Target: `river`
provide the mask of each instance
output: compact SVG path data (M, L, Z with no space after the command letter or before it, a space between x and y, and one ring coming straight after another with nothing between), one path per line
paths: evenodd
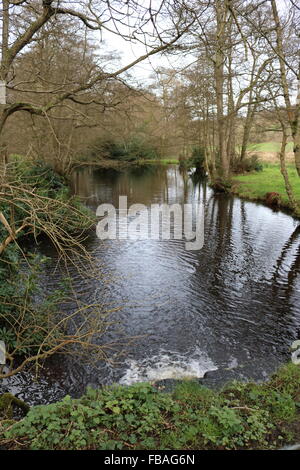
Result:
M117 307L114 317L119 323L106 333L108 338L117 342L119 333L126 338L136 337L126 346L114 365L101 363L91 366L62 356L52 361L45 369L39 382L33 382L31 373L23 372L2 385L31 403L43 403L60 398L68 393L74 396L80 395L88 384L95 386L114 383L130 384L137 381L156 380L167 378L200 377L208 370L235 368L243 379L264 380L282 363L290 359L290 344L300 336L300 237L299 222L283 212L224 194L216 194L209 188L205 179L197 181L175 165L153 166L133 168L122 171L85 169L74 172L72 181L75 193L82 197L94 212L100 203L113 203L117 208L119 195L128 196L128 205L139 202L147 207L154 203L183 204L198 201L204 205L204 247L200 250L186 250L185 240L99 240L95 233L86 243L105 275L106 282L95 283L81 278L74 272L74 285L85 299L105 299L106 305ZM47 246L42 246L41 251L52 258L46 274L48 286L55 287L60 274L53 271L56 264L55 253Z

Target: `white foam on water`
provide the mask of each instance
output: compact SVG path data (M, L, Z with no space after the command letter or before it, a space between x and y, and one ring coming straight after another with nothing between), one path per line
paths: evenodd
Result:
M125 373L118 383L128 385L139 382L153 382L166 379L183 379L202 378L207 371L217 369L214 363L202 352L196 350L191 354L181 354L174 352L170 352L162 351L158 354L140 361L136 360L131 360L127 361L128 367Z
M228 364L227 368L229 369L233 369L238 367L238 362L237 358L233 357L231 357Z

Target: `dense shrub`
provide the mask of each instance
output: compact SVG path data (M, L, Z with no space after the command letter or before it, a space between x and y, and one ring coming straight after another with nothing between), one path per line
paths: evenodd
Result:
M201 147L194 147L192 153L191 158L191 162L198 171L200 171L204 170L205 164L205 149Z
M257 155L251 155L241 160L238 155L237 157L233 159L231 168L233 173L243 173L247 172L256 171L258 172L263 170L263 166L259 159Z
M192 152L190 157L186 159L185 158L181 158L179 159L179 163L181 168L190 169L194 168L195 169L197 174L204 175L205 173L205 149L202 147L198 146L193 148Z
M150 159L157 159L160 155L157 147L141 137L137 136L134 136L123 142L110 138L99 138L90 146L87 152L86 158L92 160L97 160L103 158L124 161L130 161Z
M6 181L7 187L3 186L0 199L0 212L3 219L0 223L0 243L6 240L9 234L8 230L3 222L4 218L10 226L15 228L22 227L24 220L29 219L30 223L16 235L16 242L12 241L6 246L0 256L0 339L5 341L8 352L12 357L33 355L37 352L44 339L55 325L55 316L59 303L63 298L66 285L58 288L55 292L48 296L42 295L42 290L39 285L39 279L47 258L32 252L27 247L21 247L23 240L31 238L33 242L47 225L50 235L54 235L55 225L59 226L66 240L66 233L72 234L83 230L91 225L91 216L78 200L70 196L70 192L65 180L50 168L39 162L34 164L26 162L21 156L13 156L8 167ZM37 298L42 299L38 304L33 300ZM43 350L47 350L48 346L44 343Z

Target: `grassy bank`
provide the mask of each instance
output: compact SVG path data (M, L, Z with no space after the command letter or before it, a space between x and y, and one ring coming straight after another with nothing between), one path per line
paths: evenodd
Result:
M78 161L73 164L73 169L76 169L86 167L92 167L104 169L110 169L121 170L132 167L147 165L160 165L179 164L179 160L175 158L165 159L138 159L130 161L116 160L105 158L107 159L100 159L96 161Z
M266 194L274 192L280 194L280 207L291 210L290 204L286 192L283 178L278 165L265 165L262 172L255 172L239 175L233 177L233 184L231 190L233 193L239 196L250 200L266 202ZM288 169L291 184L293 188L295 197L300 206L300 180L298 175L294 166L290 165Z
M145 160L144 163L147 164L159 164L164 165L175 164L179 164L179 159L177 158L171 158L167 159L168 158L164 159L160 159L150 160Z
M1 420L0 425L0 446L9 449L103 449L109 450L120 449L126 450L151 449L273 449L300 441L300 367L293 364L288 364L279 370L268 382L260 384L248 383L234 383L225 387L219 391L214 391L204 387L195 382L181 382L172 394L163 393L150 384L138 384L128 387L122 386L108 387L98 390L89 389L85 395L79 399L73 399L68 396L61 401L53 404L33 407L22 421Z

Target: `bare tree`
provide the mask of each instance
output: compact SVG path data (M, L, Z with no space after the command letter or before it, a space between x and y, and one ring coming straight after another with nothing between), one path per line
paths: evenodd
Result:
M277 4L276 0L271 0L272 12L275 26L276 40L276 45L274 46L278 59L280 67L281 83L286 108L287 118L292 132L292 136L294 144L294 148L295 162L298 174L300 177L300 64L299 49L298 52L298 62L295 69L290 66L283 42L284 28L278 12ZM297 90L298 88L296 105L292 106L290 95L290 89L288 80L287 67L294 75L294 76L297 81ZM290 18L294 19L294 12L290 10ZM297 28L297 23L291 22L290 26Z
M34 0L24 1L4 0L2 4L2 57L0 67L0 72L2 88L2 100L0 120L0 134L9 117L19 111L24 111L35 116L49 116L53 110L62 105L76 104L86 106L90 104L93 99L90 95L91 91L95 92L102 83L119 77L140 62L151 56L167 49L175 43L188 29L190 25L194 20L188 11L182 8L180 2L163 1L157 8L153 7L152 2L122 2L118 0L108 1L83 1L73 2L71 9L68 2L59 2L47 0ZM123 67L116 67L114 71L106 70L105 64L95 64L83 73L79 73L82 63L78 63L78 74L77 79L62 81L48 86L47 95L43 89L37 90L38 72L33 83L27 83L27 93L31 92L33 99L17 101L6 102L6 87L9 86L11 97L13 88L19 89L14 80L14 69L20 57L26 53L38 41L47 41L47 27L55 28L55 24L59 22L62 16L76 21L81 28L83 38L87 31L94 34L108 33L120 37L124 40L143 44L146 52ZM41 104L39 99L35 99L43 90L45 101ZM20 90L24 90L24 83Z

